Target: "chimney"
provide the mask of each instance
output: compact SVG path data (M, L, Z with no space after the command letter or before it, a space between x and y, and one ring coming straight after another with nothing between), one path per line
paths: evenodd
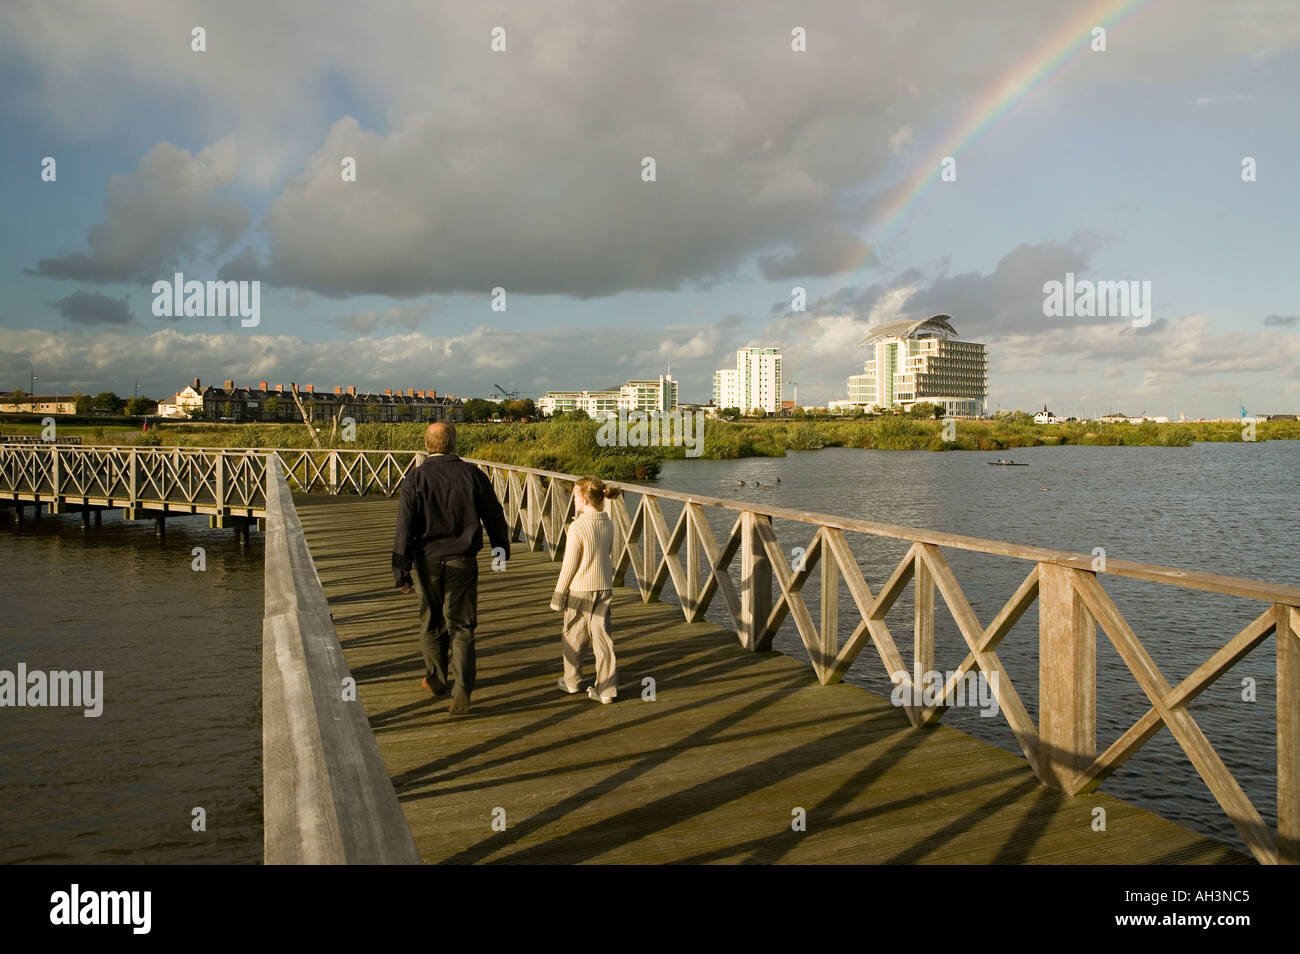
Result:
M409 396L413 397L414 395L414 389L410 388L406 388L406 395Z
M200 380L197 376L193 381L193 387L197 392L200 388Z
M264 392L268 390L268 382L264 380L259 382L259 390Z
M277 384L275 387L276 392L283 392L283 384Z
M225 380L224 383L224 388L227 390L233 390L235 387L235 382L232 380Z
M385 396L387 396L391 397L393 392L391 388L386 388L384 392Z
M426 392L429 399L433 400L437 398L437 393L435 389L430 389Z
M306 393L313 394L314 392L314 384L306 384L305 389Z
M425 391L422 389L417 389L416 394L417 397L422 399L425 398Z
M335 386L332 392L336 395L341 395L343 390L341 386Z
M356 396L356 386L347 386L347 394L350 396Z

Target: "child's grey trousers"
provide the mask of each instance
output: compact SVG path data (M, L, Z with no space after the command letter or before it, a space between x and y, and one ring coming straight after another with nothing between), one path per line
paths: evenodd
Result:
M611 589L588 591L570 591L565 596L563 623L563 649L564 679L567 689L577 691L582 675L585 645L590 640L595 659L596 679L595 687L601 698L611 698L617 695L617 676L614 646L609 633L609 619L613 593Z

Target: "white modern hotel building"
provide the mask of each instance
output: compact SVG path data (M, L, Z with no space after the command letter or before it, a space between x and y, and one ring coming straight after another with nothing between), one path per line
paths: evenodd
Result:
M927 319L890 321L871 329L862 343L870 349L862 372L848 378L848 400L832 402L831 408L885 410L895 408L906 410L916 403L927 402L940 406L945 416L968 417L983 416L986 411L988 387L987 353L985 344L958 340L948 315L937 315Z

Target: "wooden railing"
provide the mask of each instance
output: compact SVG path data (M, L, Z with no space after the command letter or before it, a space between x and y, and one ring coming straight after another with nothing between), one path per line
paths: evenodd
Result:
M49 505L54 514L70 507L123 508L131 517L140 512L164 514L190 513L247 518L265 517L266 451L209 448L99 446L71 447L52 445L0 444L0 499Z
M1090 792L1166 726L1254 855L1262 863L1300 863L1300 588L1112 559L1098 570L1095 557L836 516L655 489L644 485L609 482L640 497L630 512L622 498L607 502L615 528L613 560L619 583L631 567L643 601L657 600L670 579L687 621L698 621L720 593L742 646L755 651L769 649L780 624L790 616L821 684L837 683L870 643L892 682L903 680L913 703L922 697L919 677L935 670L934 620L936 591L952 614L968 652L940 689L937 704L903 706L908 718L917 728L938 720L968 672L983 672L1028 763L1042 783L1072 795ZM1189 702L1274 633L1277 637L1277 830L1267 824L1190 713ZM1176 686L1170 684L1099 580L1104 574L1260 601L1264 610ZM492 478L512 530L531 548L560 558L575 476L475 460ZM1106 633L1149 702L1147 711L1102 752L1098 753L1096 626ZM1026 561L1033 566L987 624L976 616L943 551L969 551ZM1003 639L1036 601L1039 609L1038 723L1034 722L996 650ZM845 536L852 533L911 542L908 551L874 594ZM910 584L913 588L912 664L909 668L884 617ZM773 530L773 518L805 525L811 530L796 571ZM845 584L859 618L848 639L840 643L838 587ZM705 507L736 513L729 532L719 540L706 518ZM800 590L816 573L821 578L819 617L816 621ZM681 513L670 527L659 502L680 501ZM739 554L739 584L729 571Z
M612 557L620 586L631 568L643 601L657 601L670 579L686 621L700 621L719 593L741 644L754 652L769 649L782 622L790 617L821 684L837 683L870 643L891 682L902 681L913 704L921 694L921 675L936 670L934 633L936 592L948 607L966 648L965 656L947 679L936 701L902 707L914 727L935 723L968 673L983 673L1024 756L1042 783L1073 795L1092 791L1166 726L1256 858L1263 863L1300 863L1300 588L1108 558L1099 568L1094 556L659 489L640 484L610 482L639 497L630 511L622 498L608 504L616 530ZM1272 635L1276 636L1277 827L1267 824L1193 717L1188 705L1222 675ZM1100 581L1107 575L1257 601L1263 610L1175 686L1170 683ZM561 557L575 475L474 460L492 478L513 533L533 549ZM289 485L305 493L394 494L404 473L425 457L412 451L278 449ZM1150 704L1146 712L1103 751L1097 752L1097 626L1101 626ZM988 622L979 620L944 554L955 549L1031 563L1026 575ZM1038 605L1038 721L1034 722L996 648L1036 601ZM909 549L873 593L849 544L849 534L904 541ZM49 484L51 462L37 464L6 447L0 450L0 497L16 479ZM910 668L884 617L911 585L914 606ZM772 527L774 518L802 525L812 533L795 568ZM181 454L230 456L221 468L249 466L264 477L266 465L231 463L271 453L198 448ZM847 639L840 640L838 589L843 584L858 618ZM736 515L721 539L712 530L704 509ZM801 591L815 573L821 584L817 619ZM680 513L670 527L660 501L680 502ZM136 454L135 468L165 466L146 454ZM731 575L739 554L738 581Z
M305 537L277 458L269 455L262 690L264 859L267 864L420 864L420 858L364 710L355 693L355 682L344 657Z

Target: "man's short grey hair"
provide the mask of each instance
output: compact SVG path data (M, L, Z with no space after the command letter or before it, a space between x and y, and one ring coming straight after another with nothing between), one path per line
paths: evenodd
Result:
M446 422L436 422L429 425L425 432L424 439L426 452L430 454L447 454L454 453L456 448L456 433L453 425Z

